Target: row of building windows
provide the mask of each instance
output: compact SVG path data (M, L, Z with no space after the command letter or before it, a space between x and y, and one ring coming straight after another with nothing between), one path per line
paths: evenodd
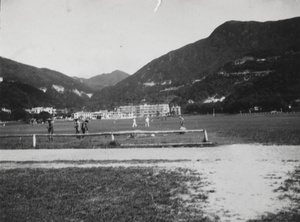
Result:
M151 105L143 104L145 105L126 106L121 106L117 108L117 112L124 113L132 113L134 117L135 116L139 117L144 116L165 116L169 114L170 112L170 108L168 104L159 104Z

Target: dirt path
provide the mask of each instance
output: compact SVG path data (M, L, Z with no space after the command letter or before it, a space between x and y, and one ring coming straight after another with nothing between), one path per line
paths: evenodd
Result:
M256 218L268 212L275 213L285 208L289 209L291 202L287 200L279 200L280 193L273 191L281 186L284 180L288 178L288 173L293 171L296 167L300 165L300 147L294 146L270 146L248 145L233 145L227 146L210 148L136 149L88 149L76 150L72 149L60 150L0 150L0 168L3 170L12 168L29 167L51 167L55 168L68 167L86 167L109 166L154 166L172 169L180 167L185 168L189 168L197 171L203 179L205 186L195 190L192 183L190 192L198 192L208 194L208 199L206 203L194 203L204 208L206 213L213 218L220 218L221 221L243 221ZM50 162L30 163L2 162L5 161L56 161L59 160L115 160L119 161L130 160L184 160L186 161L171 162L165 161L149 163L123 162L119 162L106 164L96 163L79 164L73 163L48 163Z

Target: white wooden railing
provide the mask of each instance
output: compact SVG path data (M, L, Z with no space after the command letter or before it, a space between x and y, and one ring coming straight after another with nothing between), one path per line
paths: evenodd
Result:
M17 137L21 138L22 137L32 137L33 145L34 149L36 146L36 138L39 137L70 137L99 136L111 136L111 140L114 141L114 137L120 135L128 135L147 134L151 134L149 135L156 134L174 134L195 133L203 133L203 140L199 142L206 144L211 144L208 139L207 131L204 129L194 129L192 130L174 130L154 131L144 131L140 130L128 131L105 132L94 133L82 134L14 134L8 135L10 134L4 135L0 135L0 138L4 138ZM181 144L184 145L184 143Z

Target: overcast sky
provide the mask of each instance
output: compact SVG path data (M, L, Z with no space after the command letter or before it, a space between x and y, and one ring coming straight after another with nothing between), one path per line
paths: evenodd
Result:
M1 0L0 56L33 66L47 68L61 72L67 75L87 78L104 73L109 73L117 69L132 74L154 59L181 47L209 36L214 29L223 23L230 20L251 21L272 21L300 16L300 0Z

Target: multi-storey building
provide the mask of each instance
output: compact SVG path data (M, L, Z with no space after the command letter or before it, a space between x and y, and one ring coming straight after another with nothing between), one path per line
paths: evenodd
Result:
M151 105L143 104L145 105L127 106L121 106L117 108L117 112L124 113L133 114L131 115L139 117L148 116L158 116L156 115L164 116L168 115L170 111L169 105L167 104L159 104Z

